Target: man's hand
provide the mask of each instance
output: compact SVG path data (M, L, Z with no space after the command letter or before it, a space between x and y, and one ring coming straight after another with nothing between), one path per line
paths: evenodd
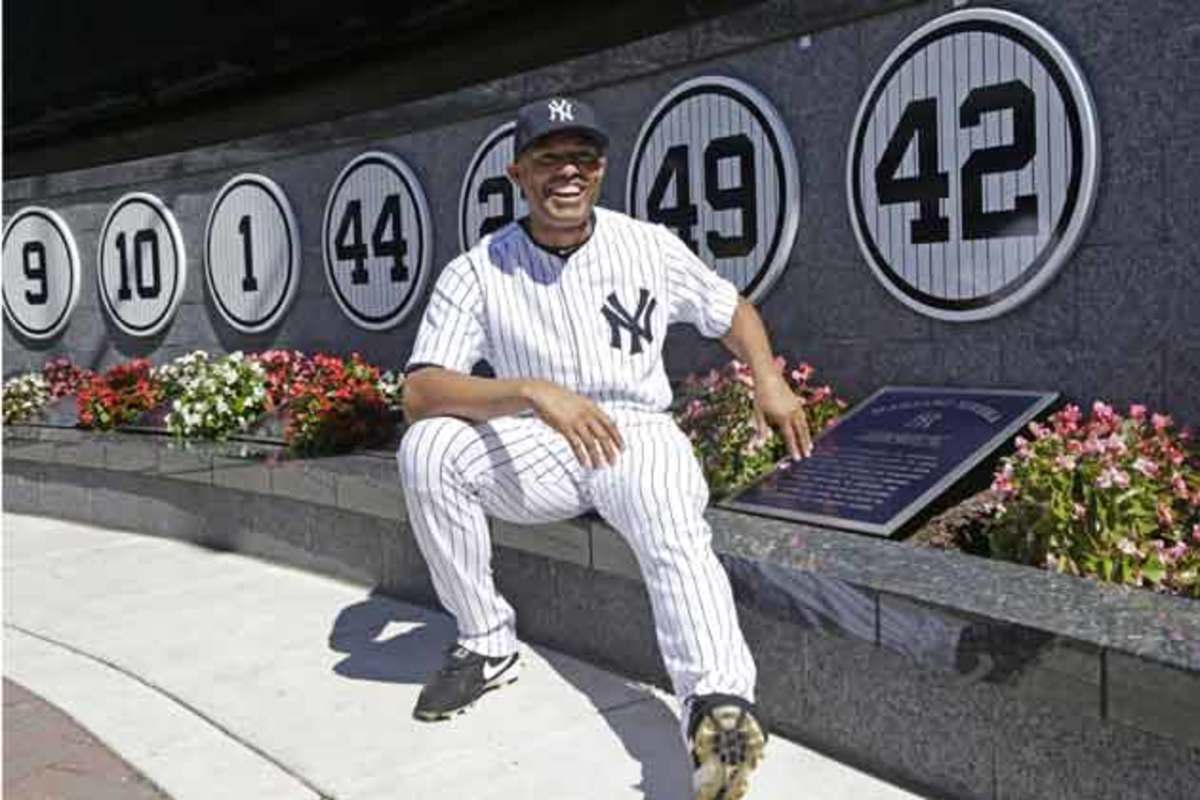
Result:
M803 402L790 388L782 376L775 371L763 376L757 376L754 392L756 411L756 422L760 427L760 432L765 433L762 427L765 420L782 435L792 459L811 455L812 449L811 435Z
M591 468L615 463L619 451L625 447L616 425L593 401L549 381L533 380L528 382L526 394L533 409L544 422L564 436L570 444L578 460L584 467Z

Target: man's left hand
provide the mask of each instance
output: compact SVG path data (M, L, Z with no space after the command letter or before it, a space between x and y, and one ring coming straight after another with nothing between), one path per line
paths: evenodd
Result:
M808 457L812 452L812 440L803 401L791 390L783 376L776 372L764 377L757 376L754 394L756 409L756 422L761 426L764 422L769 424L782 435L792 458Z

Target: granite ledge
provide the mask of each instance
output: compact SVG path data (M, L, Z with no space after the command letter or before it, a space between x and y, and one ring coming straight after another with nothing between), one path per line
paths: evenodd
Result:
M986 620L992 625L1059 637L1085 647L1102 648L1191 673L1200 673L1200 603L1096 582L954 552L944 552L711 507L708 513L715 549L729 567L741 562L761 577L764 567L792 582L819 582L824 597L832 592L874 598L873 616L894 597L950 620ZM331 458L291 459L278 447L231 442L181 445L168 437L142 434L98 434L75 430L16 425L4 427L5 460L48 462L43 444L53 444L56 463L102 469L136 464L143 475L201 482L392 518L405 515L391 452L373 451ZM520 534L502 525L498 537L549 556L636 579L621 536L595 515L555 526L531 526ZM848 617L822 621L819 627L882 643L877 628L867 634L865 624ZM160 451L158 460L146 460L146 448L155 442ZM372 491L350 491L360 484Z

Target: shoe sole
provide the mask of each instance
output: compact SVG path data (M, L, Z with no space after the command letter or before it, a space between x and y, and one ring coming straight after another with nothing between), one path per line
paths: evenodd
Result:
M695 800L741 800L748 790L750 774L762 760L766 737L755 717L734 704L716 707L701 721L693 737L692 755L697 766L694 775Z
M422 712L414 710L413 717L421 721L431 722L448 720L467 712L486 694L516 682L519 676L518 671L523 665L523 661L517 660L498 676L484 685L479 694L463 705L455 708L436 712Z

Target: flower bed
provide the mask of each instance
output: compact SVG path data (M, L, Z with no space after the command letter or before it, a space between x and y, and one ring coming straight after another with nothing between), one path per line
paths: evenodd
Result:
M167 429L176 436L183 438L224 439L235 433L244 432L266 411L266 372L259 363L237 352L215 360L203 351L195 351L158 370L157 376L164 386L164 394L171 402L171 410L165 419Z
M705 376L692 375L685 379L677 403L676 420L692 442L714 498L724 497L770 472L786 456L786 445L782 438L756 417L754 403L754 379L749 366L734 359L719 370L711 370ZM835 421L847 405L828 385L814 386L810 383L815 368L805 362L788 369L785 358L777 357L776 366L784 375L789 385L805 403L810 429L814 437Z
M74 393L79 428L110 430L135 424L163 425L176 438L218 440L244 433L272 417L283 418L283 440L293 451L310 455L342 452L388 440L400 419L403 379L398 373L380 371L354 354L346 360L328 354L307 355L298 351L274 350L248 355L238 352L218 357L198 350L156 368L147 359L135 359L97 375L59 358L48 362L41 372L21 374L5 382L3 392L5 423L36 421L43 416L51 400Z
M992 487L997 497L988 534L992 555L1024 563L1040 564L1057 571L1200 598L1200 459L1188 431L1178 431L1169 416L1149 413L1143 405L1132 405L1126 417L1098 401L1086 422L1077 406L1068 406L1051 417L1048 425L1031 424L1031 438L1017 437L1015 455L1004 460Z
M135 422L141 416L155 407L164 397L163 385L158 379L149 360L145 359L137 359L115 367L82 383L75 394L80 426L87 429L108 430Z

